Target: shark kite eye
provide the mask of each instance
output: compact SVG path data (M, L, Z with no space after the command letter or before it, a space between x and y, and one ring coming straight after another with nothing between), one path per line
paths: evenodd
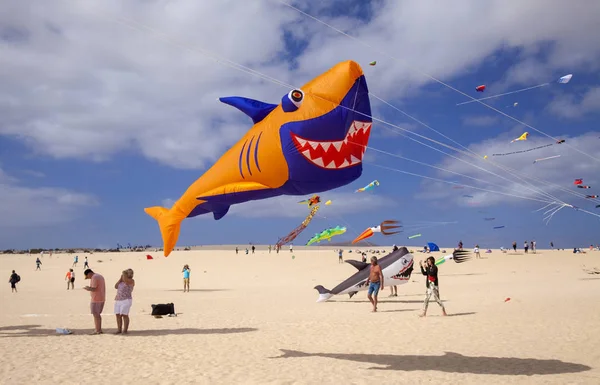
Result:
M301 105L304 98L304 94L302 90L294 89L282 98L282 107L285 112L292 112L297 110Z

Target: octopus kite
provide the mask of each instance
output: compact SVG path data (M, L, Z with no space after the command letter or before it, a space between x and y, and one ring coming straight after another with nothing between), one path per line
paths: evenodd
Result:
M356 238L351 242L354 244L368 238L372 236L376 233L380 233L384 235L391 235L396 234L402 231L388 231L390 230L402 227L394 225L400 222L393 220L386 220L382 222L377 226L368 228L364 231Z
M304 200L297 203L303 204L307 204L308 206L309 207L313 207L312 206L320 203L321 202L320 197L321 196L315 195L314 196L306 200Z
M308 215L302 223L286 236L278 240L275 247L281 247L281 246L291 242L301 233L303 232L316 214L320 207L318 205L313 207Z

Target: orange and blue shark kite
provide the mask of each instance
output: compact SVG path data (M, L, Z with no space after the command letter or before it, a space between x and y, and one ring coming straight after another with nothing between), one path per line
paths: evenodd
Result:
M235 107L250 117L254 123L251 129L208 170L196 180L170 209L156 206L144 209L146 213L158 221L164 247L164 255L168 256L175 246L179 236L181 223L184 219L212 212L216 221L226 216L231 205L283 195L306 195L326 191L349 184L362 175L362 160L369 139L372 123L368 89L362 69L356 62L346 61L339 64L307 83L300 89L295 89L283 96L280 104L276 105L240 97L219 98L221 102Z

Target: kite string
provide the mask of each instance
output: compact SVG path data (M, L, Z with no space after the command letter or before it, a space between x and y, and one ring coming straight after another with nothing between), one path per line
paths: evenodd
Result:
M289 84L245 66L227 59L221 57L206 50L196 48L192 48L183 44L178 43L163 33L162 40L177 47L185 49L194 52L198 51L217 62L249 74L260 77L260 78L281 86L288 88L298 88ZM147 30L156 34L157 35L161 35L161 33L155 29L143 24L133 21L129 23L114 17L109 17L111 20L120 24L139 31L144 32L143 30L133 24L136 24ZM433 140L432 139L424 137L429 140ZM439 143L443 145L445 144Z
M468 156L473 156L478 159L482 159L482 156L442 133L411 115L379 97L370 93L371 96L380 101L409 118L431 130L435 132L466 150L468 153L457 149L454 147L443 144L442 145L453 150ZM537 192L547 196L553 199L558 199L540 189L537 189ZM532 184L520 178L516 172L511 173L512 174L525 183L536 189ZM493 162L488 162L497 167L501 168ZM408 132L412 133L411 131L407 130ZM505 168L503 171L507 171ZM470 155L470 153L474 155ZM514 183L516 182L510 181ZM519 184L518 182L515 183Z
M376 164L372 162L367 162L373 166L405 174L415 176L440 182L455 185L460 185L479 190L487 192L509 196L524 199L546 203L550 203L551 201L544 200L530 197L526 197L514 194L507 193L491 190L486 189L478 187L461 184L453 182L431 177L405 171L389 167Z
M490 109L541 134L553 139L557 140L559 139L553 137L538 129L528 124L485 103L484 103L438 79L431 75L426 73L418 68L407 65L405 66L434 81ZM315 17L305 12L282 0L275 0L282 4L287 6L308 17L319 23L320 23L337 32L379 53L399 62L403 62L401 60L361 40L350 35ZM572 148L578 152L591 158L597 161L600 161L599 159L567 144L567 146Z
M488 97L481 98L460 103L456 104L456 106L472 103L476 101L486 100L489 99L507 95L523 92L529 90L538 88L552 84L549 82L546 83L537 85L505 93L493 95Z

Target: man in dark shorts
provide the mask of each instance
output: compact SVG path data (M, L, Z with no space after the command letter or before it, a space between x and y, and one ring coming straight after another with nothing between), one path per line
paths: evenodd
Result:
M369 277L366 282L369 286L368 291L368 298L373 306L372 312L377 312L377 298L379 290L384 288L384 279L381 268L378 264L377 257L373 256L371 259L371 263Z
M12 273L9 279L9 283L11 284L11 292L17 292L16 283L20 282L20 278L18 274L16 274L15 270L12 270Z
M101 326L102 322L101 313L102 313L105 301L105 281L103 276L93 272L90 268L84 271L85 279L91 279L90 286L86 286L83 288L91 293L91 302L90 306L91 312L94 317L95 331L91 334L103 334Z

